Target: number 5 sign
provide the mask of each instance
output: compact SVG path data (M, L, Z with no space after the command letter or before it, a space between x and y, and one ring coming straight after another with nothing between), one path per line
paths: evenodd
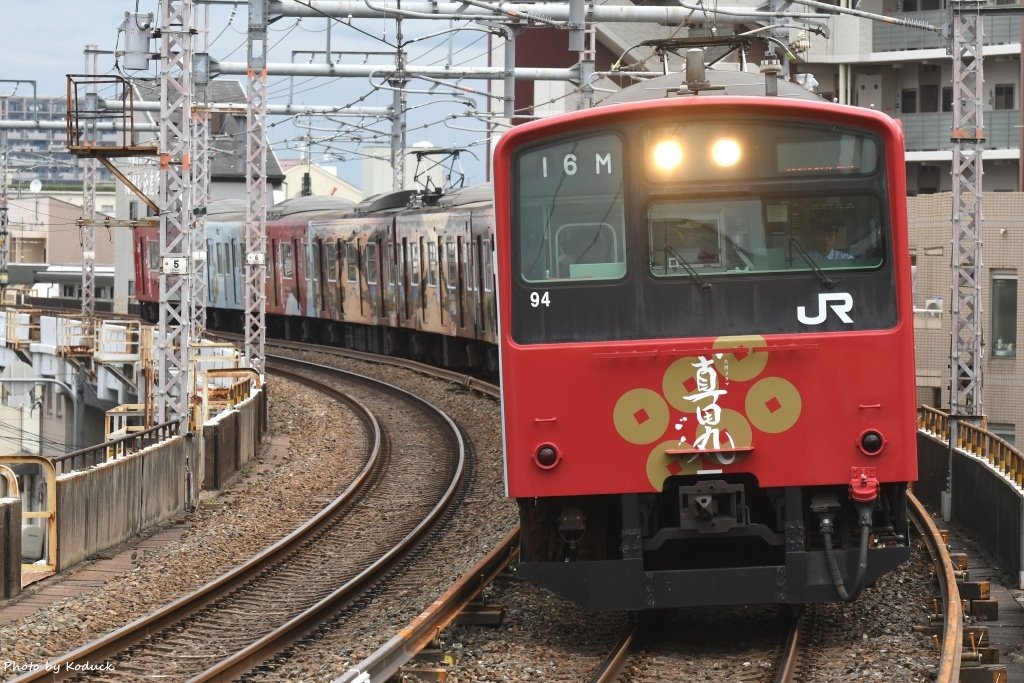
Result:
M162 257L162 274L170 274L183 275L188 273L188 258L185 256L176 256L168 257Z

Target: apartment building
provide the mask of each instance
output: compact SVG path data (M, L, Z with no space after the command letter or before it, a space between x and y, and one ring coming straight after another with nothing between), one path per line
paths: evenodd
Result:
M66 145L66 129L67 97L49 97L2 95L0 99L0 120L15 122L40 122L45 124L60 123L59 127L21 129L17 128L0 131L0 152L8 152L9 185L12 190L27 189L32 180L38 180L45 185L81 183L83 179L83 166L79 159L68 152ZM98 182L113 183L113 177L106 169L98 168L96 177ZM97 134L111 143L116 139L116 133L110 131Z

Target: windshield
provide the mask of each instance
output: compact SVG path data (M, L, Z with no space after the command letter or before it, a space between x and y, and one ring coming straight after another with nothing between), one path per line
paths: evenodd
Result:
M651 275L659 278L688 277L693 270L703 276L770 272L788 272L814 270L877 268L883 261L883 226L878 200L875 196L858 195L805 198L735 198L712 201L665 201L652 204L646 213Z

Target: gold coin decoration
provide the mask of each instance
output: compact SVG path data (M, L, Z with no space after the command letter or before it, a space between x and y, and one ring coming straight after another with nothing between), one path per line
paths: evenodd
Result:
M740 449L754 446L754 428L766 434L778 434L793 427L802 413L801 392L789 381L781 377L771 376L759 379L751 385L736 386L757 379L766 368L769 356L764 338L757 335L719 337L712 345L716 352L703 357L691 356L680 358L671 363L662 375L661 392L641 387L628 390L616 402L613 412L614 425L620 437L632 444L647 445L658 442L648 454L646 466L647 477L654 489L660 491L667 477L694 474L705 469L715 469L738 462L746 453L717 452L713 449ZM745 388L747 392L742 412L722 406L719 401L727 402L730 394L741 393ZM694 442L701 444L702 449L683 454L670 454L666 451L694 449ZM671 425L674 438L662 441Z
M669 455L666 451L680 448L678 441L665 441L658 444L649 454L646 468L648 479L655 490L661 491L665 480L669 477L687 474L695 474L703 467L699 456L695 454L679 455Z
M663 436L669 424L669 410L664 399L656 392L649 389L638 388L628 391L619 398L613 412L613 420L618 434L628 442L639 445L650 444Z
M784 432L794 425L801 413L802 403L799 392L793 384L781 377L767 377L757 382L748 392L745 407L747 416L757 429L772 434Z
M769 354L765 351L766 343L761 335L720 337L713 344L713 349L746 349L746 352L738 351L715 354L715 364L722 376L730 381L748 381L758 376L764 369L767 363Z

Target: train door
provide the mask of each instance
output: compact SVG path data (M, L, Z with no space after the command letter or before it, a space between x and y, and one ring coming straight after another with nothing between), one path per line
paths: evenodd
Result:
M364 263L368 297L368 314L374 323L379 315L377 303L380 288L379 285L379 263L378 246L372 235L367 238L365 249Z
M223 244L219 241L215 242L211 239L207 239L207 257L205 265L207 273L207 300L217 306L221 304L221 300L223 293L222 282L220 277L223 269L221 263L223 248Z
M458 254L461 250L463 237L459 234L454 241L449 237L445 245L445 257L446 261L449 298L452 304L452 316L459 328L463 328L465 324L464 315L464 287L461 281Z
M269 305L275 309L279 307L280 303L280 280L279 272L280 254L278 253L280 245L276 240L274 240L269 251L271 260L267 267L267 275L270 287Z
M459 255L459 327L464 328L473 321L473 256L472 241L467 245L461 233L455 245ZM470 234L467 228L466 234Z
M476 298L478 327L477 336L488 329L487 320L488 311L492 310L488 303L494 300L494 264L491 238L477 238L481 246L478 261L480 265L481 277L481 284Z
M340 298L338 278L338 246L336 241L329 241L323 244L323 254L324 270L322 278L324 293L324 309L328 318L341 320Z
M401 258L402 263L401 272L402 285L400 289L402 298L402 309L406 320L411 319L413 306L412 295L412 258L411 249L413 245L410 245L407 238L402 237Z
M418 309L423 305L422 300L423 299L420 276L420 240L413 240L409 245L409 317L418 314Z
M159 239L151 239L148 243L148 253L147 257L148 273L147 281L150 294L152 298L159 299L160 295L159 288L159 276L160 258Z
M294 307L290 306L287 312L302 315L306 309L306 298L308 291L308 286L306 280L306 251L304 239L293 237L290 241L291 247L293 274L292 289L294 301Z
M323 292L323 283L324 279L323 266L323 243L321 238L312 238L313 242L310 246L310 271L312 279L313 305L314 315L318 317L322 316L325 311Z
M237 305L241 306L241 292L244 288L245 272L240 267L240 247L236 238L230 239L230 271L228 279L229 285L229 291L226 292L227 301L233 302Z
M346 297L355 296L355 302L349 302L348 306L358 306L357 311L350 311L362 318L363 312L363 304L360 290L358 252L355 236L350 236L348 240L343 243L344 263L345 276L343 286Z
M436 301L441 325L444 321L444 309L443 298L439 287L438 266L438 255L439 247L438 243L428 238L425 243L426 249L426 271L425 276L426 284L424 290L424 317L427 318L427 306Z
M278 294L278 305L284 308L284 312L291 314L299 314L298 282L295 261L295 244L290 240L282 240L278 246L279 265L281 269L281 290Z

